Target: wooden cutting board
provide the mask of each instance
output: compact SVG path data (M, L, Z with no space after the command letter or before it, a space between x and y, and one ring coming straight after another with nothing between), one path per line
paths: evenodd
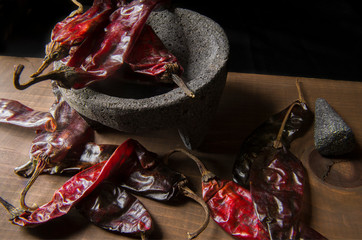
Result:
M211 171L226 179L231 179L231 169L240 145L248 134L268 117L284 108L297 98L297 90L295 86L296 77L235 73L229 73L226 84L217 113L214 117L204 142L200 148L192 153L199 157ZM302 160L308 174L308 183L305 200L304 219L315 229L330 239L360 239L362 235L362 157L362 152L358 149L350 156L336 160L323 158L314 151L313 142L313 128L305 136L293 142L291 151ZM339 81L323 79L299 78L305 99L313 110L316 98L323 97L331 104L352 129L359 145L362 143L362 110L362 83L358 82ZM32 229L25 229L11 224L8 220L9 216L4 208L0 208L0 230L2 239L127 239L129 238L107 232L91 224L75 211L57 221ZM27 180L14 174L13 169L29 161L28 152L35 132L18 127L0 124L0 196L18 206L20 193ZM155 227L151 239L187 239L186 232L195 230L202 223L204 216L202 208L191 200L183 199L179 202L167 204L161 203L144 198L140 198L153 217ZM36 110L47 111L54 100L49 82L42 82L23 91L16 90L12 83L13 65L21 63L26 66L22 76L22 82L39 66L41 59L31 58L21 58L0 56L0 97L17 100ZM120 144L128 138L135 138L149 150L162 155L175 148L184 147L176 129L164 129L160 131L137 134L128 134L111 130L96 133L96 143ZM35 203L39 205L48 202L53 194L68 178L63 176L41 175L29 192L26 201L30 204ZM191 188L200 195L200 176L196 167L192 162L182 155L175 155L170 163L172 168L184 173L189 179ZM212 221L198 239L233 239ZM329 168L329 174L323 181L322 179Z

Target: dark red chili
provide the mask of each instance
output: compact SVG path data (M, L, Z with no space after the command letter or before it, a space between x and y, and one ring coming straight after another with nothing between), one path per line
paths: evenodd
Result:
M197 230L192 233L188 232L188 238L191 239L197 237L207 226L209 219L209 212L207 207L203 201L186 186L188 182L184 175L171 169L161 162L156 153L154 153L149 151L138 142L130 139L129 141L134 147L134 152L130 157L130 161L132 161L132 167L124 168L121 170L123 174L119 174L114 181L119 183L121 187L135 194L159 201L170 201L175 200L180 196L185 196L191 198L200 204L206 212L206 217L202 225Z
M273 115L253 131L243 142L234 164L232 172L233 176L233 180L245 188L249 189L250 185L249 180L250 169L255 159L265 146L271 146L276 138L285 115L290 107L293 106L283 131L281 140L285 147L289 148L290 144L293 140L306 132L313 122L313 115L302 96L299 84L297 81L297 86L299 94L299 99L280 112Z
M19 215L15 214L12 220L13 223L21 226L35 226L49 221L62 216L68 213L70 209L74 207L78 203L88 195L100 184L104 181L113 176L119 174L120 169L129 167L133 164L129 161L129 157L134 151L131 141L126 141L116 149L108 161L101 162L76 174L54 193L51 201L37 208L33 211L25 211Z
M300 160L291 153L282 143L282 136L289 116L294 106L292 104L285 115L280 128L277 138L272 146L264 147L255 158L250 171L250 190L255 210L259 219L268 230L271 239L299 239L305 237L302 231L300 226L305 182L305 175L304 168ZM319 234L314 234L313 239L326 239ZM303 231L307 231L304 227Z
M0 99L0 122L19 126L27 128L36 129L34 130L41 131L54 132L57 126L56 122L53 117L49 112L44 112L36 111L26 106L19 102L14 100L4 99Z
M154 81L159 82L169 83L173 82L177 84L188 96L192 97L196 96L194 94L187 86L180 76L182 75L183 71L182 67L175 56L167 49L159 38L150 26L146 24L143 30L130 55L126 60L126 61L134 72L145 74L154 77Z
M69 55L71 47L80 45L88 38L94 38L98 31L102 30L109 22L109 16L116 9L116 4L111 0L95 0L92 5L87 11L83 13L83 6L75 0L71 0L78 6L78 9L70 14L67 18L56 24L51 33L51 42L46 47L46 55L41 66L39 68L31 77L35 77L39 75L53 62L61 59Z
M218 179L214 174L207 170L201 161L183 149L176 149L169 154L169 155L175 152L182 152L195 161L202 175L202 192L203 198L210 210L211 217L213 218L216 223L232 236L237 239L269 239L269 235L263 225L259 220L254 210L250 192L232 181L222 180Z
M92 37L86 38L81 45L74 47L67 58L63 59L64 66L58 69L43 75L32 78L32 80L25 84L19 84L19 78L24 66L19 64L15 69L14 74L14 84L17 89L24 89L38 82L49 79L55 80L64 87L77 89L85 87L91 83L96 81L103 80L112 75L122 66L129 55L143 28L149 15L153 9L168 0L135 0L127 4L122 5L117 10L113 11L109 18L110 23L105 28L103 32L98 33L96 37Z
M44 169L41 173L56 174L62 174L71 175L81 171L94 165L100 162L108 160L118 146L109 144L98 144L91 142L86 144L84 148L79 148L80 152L76 149L72 149L63 160L57 163L53 166L49 166Z
M142 240L146 238L146 233L148 236L152 229L152 219L149 213L143 204L135 197L120 187L109 181L105 181L98 186L92 193L78 203L76 207L80 212L82 214L93 223L99 227L109 231L133 236L141 236Z
M30 209L25 203L25 196L32 185L42 171L46 166L49 167L56 165L64 159L71 149L76 149L83 148L86 143L93 140L94 132L83 118L62 99L55 102L51 108L50 111L57 123L57 130L53 132L48 132L44 131L37 134L32 142L30 153L30 162L16 169L16 171L24 172L27 174L32 175L22 192L20 201L21 205L24 209Z

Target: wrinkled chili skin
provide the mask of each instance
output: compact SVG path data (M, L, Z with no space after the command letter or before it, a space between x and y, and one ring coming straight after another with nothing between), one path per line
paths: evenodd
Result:
M83 118L73 109L69 105L66 101L62 100L56 104L53 115L58 125L58 129L54 133L44 132L37 134L32 143L30 153L30 158L33 159L40 158L46 156L50 159L49 167L50 166L60 161L64 158L71 148L76 148L85 144L93 139L94 132Z
M86 144L84 148L72 149L63 160L54 166L48 167L43 170L43 173L52 174L59 174L72 175L94 165L101 162L109 159L112 154L118 146L109 144L98 144L91 142Z
M125 142L117 148L108 161L101 162L76 174L72 177L62 186L55 192L51 200L47 203L38 208L32 212L27 211L11 220L14 224L22 226L35 226L49 221L67 214L77 203L90 194L99 184L115 175L118 175L121 169L127 169L132 166L129 156L135 151L131 140Z
M5 123L14 125L26 128L34 129L37 131L42 131L53 132L56 130L57 126L56 122L52 115L48 112L44 112L36 111L28 107L17 101L13 100L6 99L0 98L0 123Z
M177 197L179 193L179 187L186 184L187 180L184 175L169 168L163 164L155 153L149 151L138 142L134 141L135 148L135 152L133 156L134 165L126 174L120 175L119 181L121 186L135 194L160 201L168 201Z
M167 49L159 38L150 26L146 24L143 29L140 36L136 42L132 52L126 61L134 72L140 73L152 76L154 76L156 81L160 81L162 77L166 70L166 65L171 64L176 64L181 67L177 73L178 75L182 74L183 70L178 61L176 57L170 52Z
M76 207L80 212L83 215L94 224L106 230L123 234L128 234L132 236L138 235L141 233L149 233L152 229L152 220L149 213L141 202L135 197L116 185L110 182L104 182L97 187L92 193L78 203Z
M277 135L284 117L289 107L288 107L272 116L255 129L244 141L237 156L232 170L233 180L245 188L249 189L249 177L251 166L255 159L264 147L272 145ZM313 123L313 113L304 102L296 101L297 105L294 106L286 123L281 140L284 145L289 148L291 142L296 138L304 134Z
M35 161L47 159L47 168L51 168L60 164L63 159L65 159L70 150L73 152L73 157L79 158L84 148L85 144L93 140L94 136L94 132L87 123L75 110L70 107L68 103L59 97L51 107L49 111L54 118L57 124L57 130L53 132L42 131L37 133L32 142L29 153L30 161L14 169L16 174L24 177L28 177L32 175L37 163ZM74 153L78 153L77 157Z
M299 225L301 217L303 201L303 197L305 181L304 177L305 173L303 165L290 151L285 148L276 149L271 147L263 150L263 152L255 161L252 166L250 176L250 190L255 210L260 220L269 231L271 239L300 239Z
M140 35L148 17L153 9L168 2L167 0L135 0L120 7L111 14L110 18L110 22L106 27L104 33L99 39L95 39L87 42L82 46L74 50L67 59L63 63L72 68L77 72L80 77L70 84L76 89L82 88L95 81L103 80L108 77L112 76L125 62L132 50L136 42ZM95 49L99 50L92 52Z
M109 22L108 19L110 15L113 11L117 5L111 0L95 0L90 8L86 12L70 17L68 17L62 21L56 24L52 31L51 41L59 42L62 46L70 47L81 44L87 37L95 37L91 34L98 29L104 28Z
M215 222L223 228L228 233L237 239L269 239L269 235L255 213L250 193L248 190L243 188L239 185L232 181L220 180L216 179L211 179L202 182L202 192L204 201L206 202L210 210L210 213Z

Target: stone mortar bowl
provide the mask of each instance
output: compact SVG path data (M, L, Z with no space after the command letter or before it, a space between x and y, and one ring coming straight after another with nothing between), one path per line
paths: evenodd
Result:
M165 45L179 60L185 71L182 77L188 86L196 94L195 98L190 98L178 87L167 88L148 86L129 86L125 85L117 90L117 94L110 94L93 87L89 87L79 90L60 88L60 92L67 102L96 128L98 123L120 131L132 133L176 127L186 147L193 149L198 147L202 142L207 130L209 121L216 110L225 84L227 72L226 67L229 51L228 40L222 28L210 19L190 10L177 8L171 12L167 10L152 13L148 21Z

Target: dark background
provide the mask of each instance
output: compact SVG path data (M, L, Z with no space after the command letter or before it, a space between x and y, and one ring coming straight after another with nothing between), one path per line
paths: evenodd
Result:
M173 0L173 6L191 9L211 18L222 26L228 36L230 47L229 71L325 78L358 81L362 81L362 8L355 1L339 0L319 0L311 1L285 0L263 1L259 0L239 1ZM0 15L1 27L0 54L33 57L43 57L45 44L49 41L50 32L55 23L63 19L74 7L70 0L0 0ZM83 5L89 5L93 2L89 0L83 0Z

